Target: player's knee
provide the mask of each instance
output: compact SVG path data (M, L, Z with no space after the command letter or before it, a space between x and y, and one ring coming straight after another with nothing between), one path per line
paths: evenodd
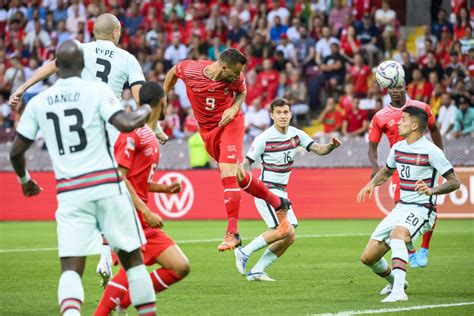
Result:
M364 254L363 252L360 258L360 260L364 265L368 266L371 266L376 263L374 262L373 261L368 255L364 252Z
M406 243L410 242L411 239L409 233L407 229L403 227L396 226L392 231L390 235L390 239L397 239L402 240Z
M296 237L294 227L291 225L289 229L287 238L286 238L288 242L289 245L291 245L296 241Z
M176 261L173 267L174 272L180 276L182 278L186 277L190 272L190 267L188 259L185 257L180 260Z

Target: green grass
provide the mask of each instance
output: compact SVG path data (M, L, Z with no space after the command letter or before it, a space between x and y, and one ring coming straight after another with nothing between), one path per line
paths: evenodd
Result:
M474 302L474 220L440 220L433 238L428 267L423 269L408 269L410 287L407 292L410 301L391 305L380 303L379 291L386 283L359 262L359 256L378 221L355 220L336 221L301 221L296 234L301 236L287 253L268 270L269 275L278 281L269 283L249 282L236 272L233 253L219 253L216 249L217 241L179 244L191 262L191 273L185 280L159 295L157 301L158 312L162 315L303 315L358 310L389 308L461 302ZM58 315L57 284L60 273L57 251L50 250L31 252L0 252L0 315ZM56 248L55 223L49 222L0 223L0 249ZM224 222L214 221L168 221L165 230L177 241L220 239L225 226ZM82 314L91 315L102 293L94 271L98 260L97 256L89 258L83 281L86 297ZM414 315L474 315L474 305L454 307L396 313ZM265 229L263 221L240 221L241 235L248 238L256 236ZM355 236L323 237L309 237L316 234L352 234ZM250 266L258 260L261 251L250 258ZM136 315L131 309L130 315Z

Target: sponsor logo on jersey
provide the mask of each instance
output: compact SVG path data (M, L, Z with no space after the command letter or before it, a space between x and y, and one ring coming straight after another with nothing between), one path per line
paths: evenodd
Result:
M159 211L166 216L170 218L180 218L189 212L194 202L194 189L189 179L181 173L175 172L171 172L163 175L158 181L159 184L169 185L175 181L180 181L182 185L182 192L178 194L174 194L170 195L162 193L154 193L154 199L155 203Z
M228 87L225 87L224 90L224 94L227 95L229 94L230 90Z

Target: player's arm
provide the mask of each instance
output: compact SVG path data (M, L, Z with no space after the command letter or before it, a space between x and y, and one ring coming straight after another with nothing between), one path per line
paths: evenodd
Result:
M133 98L137 105L140 104L139 92L142 85L141 83L134 83L130 88Z
M21 104L21 98L24 93L32 86L38 82L43 80L51 76L57 71L56 60L54 60L48 64L41 67L33 73L32 77L29 79L19 87L17 89L10 97L9 102L10 106L16 111L18 111Z
M369 194L369 198L372 199L373 192L375 188L376 187L381 185L387 181L391 177L395 170L395 169L390 168L386 165L383 169L379 170L373 179L358 193L357 198L357 203L361 203L365 202L365 197L368 192Z
M34 196L40 193L41 189L35 181L31 179L26 167L25 153L28 149L34 142L19 134L18 133L13 142L10 152L10 160L13 168L22 187L23 194L28 197Z
M224 126L233 120L233 119L236 115L240 109L242 104L244 101L246 97L246 89L244 88L240 93L236 93L234 97L234 101L231 107L225 110L223 113L221 120L218 125L219 127Z
M163 227L163 221L159 215L151 211L148 207L138 196L136 192L133 187L127 179L127 175L129 171L126 167L119 166L119 170L123 177L124 182L130 194L133 203L136 209L142 214L143 218L151 227L155 228L159 228Z
M243 165L245 171L251 172L251 166L254 161L250 158L249 157L245 157Z
M427 185L423 180L417 180L415 189L419 194L434 195L440 195L447 194L456 190L460 188L460 184L461 184L459 179L453 170L448 175L444 175L446 182L439 186L432 188Z
M436 122L429 127L430 134L434 144L443 150L443 142L441 134Z
M333 137L329 143L325 144L321 144L313 142L309 147L309 151L319 155L326 155L330 153L341 145L341 141L337 138Z
M159 193L176 194L181 192L182 188L181 182L177 181L175 181L169 185L167 185L156 183L149 183L149 190L150 192Z
M368 156L372 169L371 178L372 179L380 169L380 168L378 164L378 151L377 151L379 143L377 142L369 141L369 145Z
M124 111L120 111L115 114L111 117L110 116L109 122L114 126L121 132L125 133L130 132L139 127L143 126L147 120L151 112L151 108L148 104L144 104L139 107L136 111L128 113Z
M175 85L178 79L178 77L176 73L176 66L173 66L168 72L165 78L163 85L163 90L164 88L165 95L167 95Z

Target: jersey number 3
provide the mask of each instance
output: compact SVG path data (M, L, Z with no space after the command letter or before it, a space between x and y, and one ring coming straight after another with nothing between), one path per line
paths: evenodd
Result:
M107 60L101 58L97 58L96 63L99 65L105 66L103 71L97 71L96 73L96 77L101 79L103 82L108 83L108 75L110 74L111 68L111 63Z
M80 140L79 144L69 147L70 153L78 152L84 150L87 145L87 139L85 131L83 128L83 124L84 122L82 113L77 109L68 109L63 112L65 116L76 116L76 124L69 126L69 131L78 133L79 139ZM57 114L52 112L47 112L46 115L47 119L51 119L53 122L57 143L58 143L59 155L64 155L65 151L62 139L60 127L59 118Z

